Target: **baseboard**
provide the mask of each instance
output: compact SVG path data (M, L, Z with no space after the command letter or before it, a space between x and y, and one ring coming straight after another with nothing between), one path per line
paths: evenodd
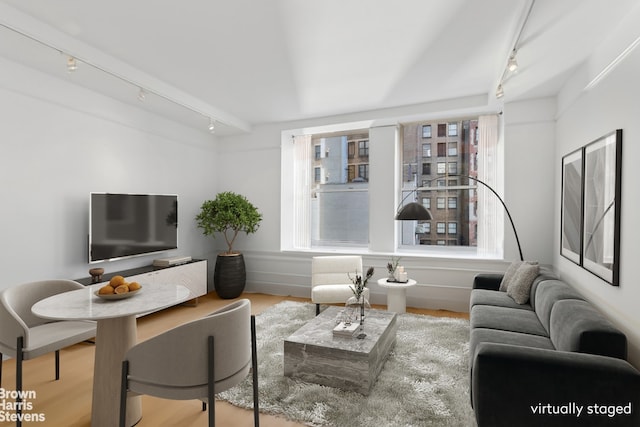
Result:
M438 310L447 310L457 312L468 312L470 294L471 289L460 288L441 286L419 285L412 289L407 293L407 306L411 307ZM289 296L303 298L310 298L310 285L302 285L275 283L248 281L245 291L251 293L263 293L271 295ZM370 302L374 304L387 305L387 295L385 289L374 284L370 288Z

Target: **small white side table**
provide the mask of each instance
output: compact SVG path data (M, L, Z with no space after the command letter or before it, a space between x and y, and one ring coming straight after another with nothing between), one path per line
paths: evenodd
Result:
M387 310L392 312L401 313L406 313L406 289L412 286L415 286L417 282L410 278L407 283L388 282L386 278L378 279L378 285L387 288Z

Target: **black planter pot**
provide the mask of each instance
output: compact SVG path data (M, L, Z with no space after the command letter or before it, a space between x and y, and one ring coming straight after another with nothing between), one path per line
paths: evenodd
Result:
M242 253L236 254L220 254L217 256L214 273L214 284L215 290L219 297L225 299L231 299L239 297L244 290L246 282L246 273L244 259Z

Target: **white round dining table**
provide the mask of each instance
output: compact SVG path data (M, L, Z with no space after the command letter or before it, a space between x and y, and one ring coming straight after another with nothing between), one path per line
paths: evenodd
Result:
M112 427L118 425L121 375L122 362L126 353L137 341L136 316L142 314L160 310L184 302L191 298L190 290L183 285L169 284L142 284L142 289L129 297L122 299L108 300L94 295L102 285L93 285L86 288L54 295L38 302L32 306L32 313L42 318L58 320L96 320L97 324L91 417L91 427ZM139 422L142 416L141 396L128 397L126 425L132 426Z

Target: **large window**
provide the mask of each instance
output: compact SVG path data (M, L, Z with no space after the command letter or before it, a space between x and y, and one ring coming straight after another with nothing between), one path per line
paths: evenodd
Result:
M445 252L494 257L501 256L503 237L502 210L488 205L499 203L491 193L482 194L484 188L467 177L477 177L492 184L500 192L500 187L485 174L500 166L495 160L501 158L494 150L498 139L498 116L484 116L480 118L453 119L444 117L437 120L403 124L399 127L379 127L372 131L323 129L313 134L296 134L283 139L282 222L283 248L320 249L335 247L358 247L371 251L409 251L440 254ZM432 219L428 221L395 221L386 208L392 204L405 204L416 201L431 211ZM376 210L370 211L369 198L376 202ZM398 187L394 186L394 173L401 177ZM487 130L492 129L488 137L483 136Z
M306 206L300 215L304 216L309 215L309 222L301 221L306 229L299 228L297 233L308 234L305 238L299 238L311 247L342 246L366 246L368 242L369 230L368 216L369 204L368 184L370 169L368 161L369 153L369 141L367 132L350 132L345 134L311 135L294 142L301 145L308 145L314 154L312 158L306 160L307 168L313 172L312 184L307 187L301 187L298 191L305 193L295 196L304 199L300 202ZM298 174L305 168L300 167ZM305 147L299 147L302 153Z

